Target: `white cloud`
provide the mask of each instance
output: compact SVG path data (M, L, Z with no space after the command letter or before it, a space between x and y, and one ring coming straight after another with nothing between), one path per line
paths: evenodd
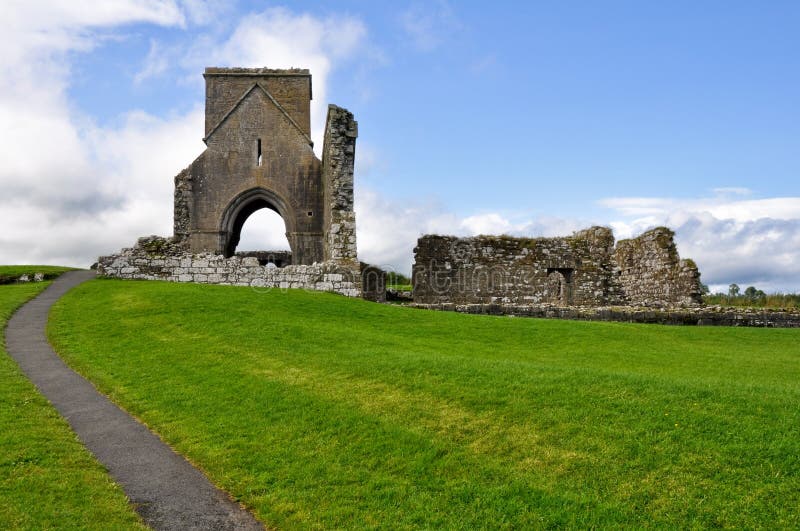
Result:
M250 251L254 250L273 251L290 250L289 244L286 234L286 226L284 220L274 211L267 209L262 209L252 214L246 221L242 229L239 244L236 251Z
M698 263L704 281L717 289L732 283L755 286L765 291L800 291L800 197L784 197L764 199L741 199L752 194L748 189L717 189L712 197L688 199L662 198L610 198L599 202L623 217L611 223L618 237L629 237L657 225L667 225L675 230L679 251L683 257L691 257Z
M661 216L669 212L707 212L720 219L731 219L742 222L765 218L780 219L797 219L800 215L800 197L790 197L748 200L736 200L731 198L726 194L718 194L710 198L694 198L688 199L632 197L603 199L599 203L603 206L613 209L627 216L639 217L652 216Z
M9 228L0 240L0 262L39 262L88 265L94 252L109 245L103 233L115 228L123 232L145 213L130 212L132 204L96 156L103 143L89 140L95 130L88 118L75 112L66 96L69 79L69 53L89 51L105 37L97 33L117 25L144 22L168 26L183 25L183 14L172 1L125 1L100 3L65 0L48 2L14 1L5 3L0 28L4 36L4 46L0 48L0 118L4 126L0 131L0 140L4 147L0 178L0 223ZM107 216L113 210L119 211L112 219Z
M193 23L199 25L207 25L219 20L222 17L229 16L233 8L233 0L178 0L188 19Z
M112 2L98 2L94 0L6 0L3 19L5 26L23 33L35 30L47 33L61 28L67 32L80 31L89 27L113 26L137 22L146 22L162 25L183 24L185 20L183 12L173 0L116 0Z
M36 262L86 266L99 254L113 252L142 235L172 233L172 176L201 153L203 123L202 92L197 85L197 105L186 113L157 118L131 109L116 127L100 128L74 108L67 97L71 53L91 52L117 26L137 22L185 28L186 24L215 24L220 4L203 0L88 2L67 0L47 2L19 1L5 2L0 27L5 39L0 54L0 141L4 147L0 176L0 223L7 229L0 233L0 263ZM360 256L363 260L409 272L416 238L427 233L444 233L464 236L485 233L543 236L564 235L598 222L612 225L618 238L634 235L658 224L674 227L682 256L695 258L706 282L720 286L733 282L769 290L800 290L800 197L754 199L751 191L738 188L720 189L708 198L610 198L601 202L612 214L601 220L566 219L505 212L478 212L459 217L434 201L396 201L359 185L356 190ZM232 66L309 67L314 75L313 134L319 150L325 110L327 81L334 68L361 52L367 31L358 18L333 16L320 18L276 8L231 22L229 34L211 30L191 46L172 50L154 42L138 80L142 82L177 66L198 81L203 66ZM251 220L252 247L278 247L286 241L280 222L263 215ZM437 46L439 41L425 40L425 32L448 20L439 3L429 23L421 11L406 17L412 37L417 26L418 46ZM378 164L361 145L358 162L360 175Z
M344 60L354 54L366 36L366 29L360 20L350 17L335 16L319 19L308 14L295 15L284 8L271 8L262 13L248 16L243 19L228 40L220 46L206 51L204 59L218 66L229 66L282 68L301 67L310 69L313 77L313 97L311 109L312 138L315 143L316 151L320 153L324 131L324 122L327 110L327 81L335 62Z
M399 20L408 42L417 50L423 52L429 52L434 50L438 47L453 34L462 28L462 24L458 19L453 9L447 1L442 0L414 4L402 13Z
M48 263L87 266L99 255L117 251L121 245L131 245L137 237L153 233L170 234L172 230L172 175L188 164L202 151L203 145L195 131L203 127L204 114L200 107L187 115L163 120L141 113L129 113L121 127L113 129L93 129L81 141L80 147L88 158L80 165L87 173L70 172L66 178L58 178L61 165L55 164L37 180L0 199L0 217L5 225L15 228L0 239L0 262ZM3 180L3 191L12 188Z
M196 24L208 22L219 7L214 3L195 0L171 1L125 1L100 3L71 1L5 3L0 27L7 39L0 51L4 76L0 77L0 119L5 125L0 132L4 153L0 174L0 223L9 228L0 235L0 263L54 263L87 267L99 254L114 252L124 245L131 245L139 235L172 233L172 178L202 151L203 112L202 91L198 90L198 105L186 113L159 118L131 109L116 127L98 128L90 117L76 111L66 96L70 71L70 52L89 52L120 25L142 22L170 26L185 26L187 19ZM310 67L314 76L316 134L321 135L327 76L337 63L353 53L366 34L359 20L345 17L314 18L308 15L295 15L282 8L243 18L228 38L205 35L207 51L218 50L212 59L219 65L287 67L296 66ZM159 46L154 43L146 62L151 70L140 73L139 82L167 68L160 60ZM200 54L190 59L196 78L211 59Z
M704 281L716 290L735 282L743 286L753 285L765 291L800 291L800 198L741 199L752 194L744 190L717 190L713 197L688 199L658 198L614 198L603 200L601 204L611 209L611 215L600 219L563 218L494 212L457 216L434 202L391 201L370 190L358 186L356 200L358 223L359 253L362 259L406 273L410 271L416 239L427 233L450 234L460 236L504 233L519 236L547 237L568 235L575 231L597 224L612 227L617 239L632 237L656 226L665 225L675 230L678 249L682 257L694 259L698 264Z
M167 47L155 43L136 78L140 80L163 73L169 68L179 68L197 85L203 80L199 75L206 66L231 67L308 68L312 75L311 129L316 153L320 155L328 102L327 89L329 76L336 66L363 52L371 58L372 50L364 50L367 32L363 23L356 17L335 15L319 18L306 13L296 14L285 8L277 7L258 13L249 14L240 19L228 36L221 39L216 35L208 34L200 36L189 46L182 45Z
M532 216L521 213L511 215L494 212L475 214L464 217L450 212L442 205L431 199L421 198L417 200L390 200L373 190L357 184L355 202L357 221L359 258L364 261L406 274L410 273L413 260L413 250L419 237L428 234L442 234L466 237L484 234L506 234L518 236L534 236L547 237L567 235L593 224L589 220L569 219L547 216Z
M155 40L151 40L148 54L144 61L144 65L140 71L135 74L134 79L134 84L140 84L149 79L161 75L166 72L169 67L170 62L160 43Z
M4 68L14 70L21 69L26 73L31 69L54 59L54 54L60 54L72 50L87 51L96 44L97 36L92 34L94 30L132 23L149 23L166 26L185 25L183 13L172 0L117 0L113 2L98 2L91 0L6 0L0 20L0 30L4 37L4 43L0 50L0 59ZM65 68L60 68L61 75L66 72Z

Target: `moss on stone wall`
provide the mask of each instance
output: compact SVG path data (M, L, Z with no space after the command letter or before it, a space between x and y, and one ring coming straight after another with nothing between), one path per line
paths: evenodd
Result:
M699 274L693 261L680 261L674 241L674 232L665 227L657 227L635 238L620 241L615 247L613 233L608 227L591 227L567 237L555 238L517 238L507 235L460 238L453 236L428 235L419 239L415 252L414 281L414 297L416 302L428 304L445 303L468 304L527 304L548 303L595 306L626 303L650 306L692 305L700 302Z

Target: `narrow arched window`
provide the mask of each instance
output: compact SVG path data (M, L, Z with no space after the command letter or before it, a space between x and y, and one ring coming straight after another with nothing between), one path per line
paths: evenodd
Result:
M263 159L262 154L262 147L261 138L257 139L257 147L256 145L257 151L257 156L256 158L257 162L257 166L262 166Z

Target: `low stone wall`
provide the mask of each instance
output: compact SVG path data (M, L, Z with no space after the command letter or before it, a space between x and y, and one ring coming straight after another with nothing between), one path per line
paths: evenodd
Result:
M623 305L657 307L693 306L701 304L700 274L692 260L680 260L672 231L664 227L658 227L632 239L620 241L616 248L612 231L604 227L592 227L567 237L551 238L520 238L505 236L482 236L463 238L451 236L425 235L417 241L413 274L413 299L419 304L489 304L591 306L597 307Z
M0 275L0 285L19 283L40 282L57 277L58 275L47 276L42 273L36 273L32 274L25 274L17 276L4 275Z
M142 239L135 248L125 250L117 255L99 257L97 272L102 276L122 279L157 280L257 287L261 288L302 289L333 292L352 297L361 297L361 276L357 262L352 269L338 262L324 262L311 265L293 265L280 268L271 265L261 266L257 257L224 257L220 255L161 254L143 249L149 245L153 249L152 239Z
M245 251L241 252L236 252L235 255L241 258L252 257L257 258L260 265L274 264L277 267L284 267L292 264L292 255L291 251Z
M663 309L626 307L562 307L543 305L530 306L520 305L486 304L409 304L413 308L444 311L455 311L460 313L490 315L594 321L607 321L675 325L716 326L792 328L800 328L800 312L796 311L759 310L755 309L732 310L728 308L710 307Z

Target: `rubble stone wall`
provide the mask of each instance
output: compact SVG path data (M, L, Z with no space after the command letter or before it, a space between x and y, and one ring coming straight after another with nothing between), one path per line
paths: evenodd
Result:
M566 238L515 238L504 236L484 236L469 238L459 238L448 236L425 236L419 239L415 252L415 264L413 272L414 300L420 303L507 303L522 304L555 303L566 305L577 304L618 303L618 289L611 285L613 262L613 236L609 228L595 227Z
M191 254L179 251L169 240L157 237L148 237L139 239L136 248L126 249L116 255L100 257L98 263L98 273L105 277L136 280L161 280L175 282L186 282L287 289L291 288L333 292L352 297L361 297L361 275L357 265L354 269L335 262L324 262L311 265L292 265L280 268L271 265L261 266L257 257L234 256L229 258L220 255L206 254Z
M233 68L206 68L206 121L204 141L208 148L174 179L174 233L172 238L142 237L134 248L99 259L99 273L111 277L322 290L360 297L363 283L357 255L353 180L355 149L358 127L352 113L333 104L329 107L321 162L314 153L310 132L311 72L302 69ZM236 255L242 229L249 216L263 208L272 209L283 218L291 253L257 252ZM385 296L380 279L373 274L368 297L381 301Z
M414 301L421 304L506 304L525 305L550 304L563 307L576 306L638 305L653 306L695 305L701 303L699 274L692 261L679 259L671 230L663 228L654 229L635 239L623 241L615 248L612 230L602 227L593 227L568 237L556 238L514 238L506 236L482 236L469 238L429 235L420 238L416 247L413 273Z
M674 232L667 228L658 227L643 234L636 238L618 241L614 258L619 269L619 282L629 301L632 305L653 306L689 305L701 302L700 273L692 260L680 260L674 240Z
M598 321L608 321L671 325L718 326L786 328L800 328L800 312L756 309L734 309L719 307L688 307L675 309L624 307L577 307L569 308L544 305L460 304L446 303L442 304L411 304L413 308L443 311L453 311L461 313L488 315Z
M324 149L322 161L322 176L324 187L325 216L324 220L325 260L338 260L357 261L356 230L354 204L354 170L355 144L358 133L358 125L352 113L335 105L329 105L324 142Z

